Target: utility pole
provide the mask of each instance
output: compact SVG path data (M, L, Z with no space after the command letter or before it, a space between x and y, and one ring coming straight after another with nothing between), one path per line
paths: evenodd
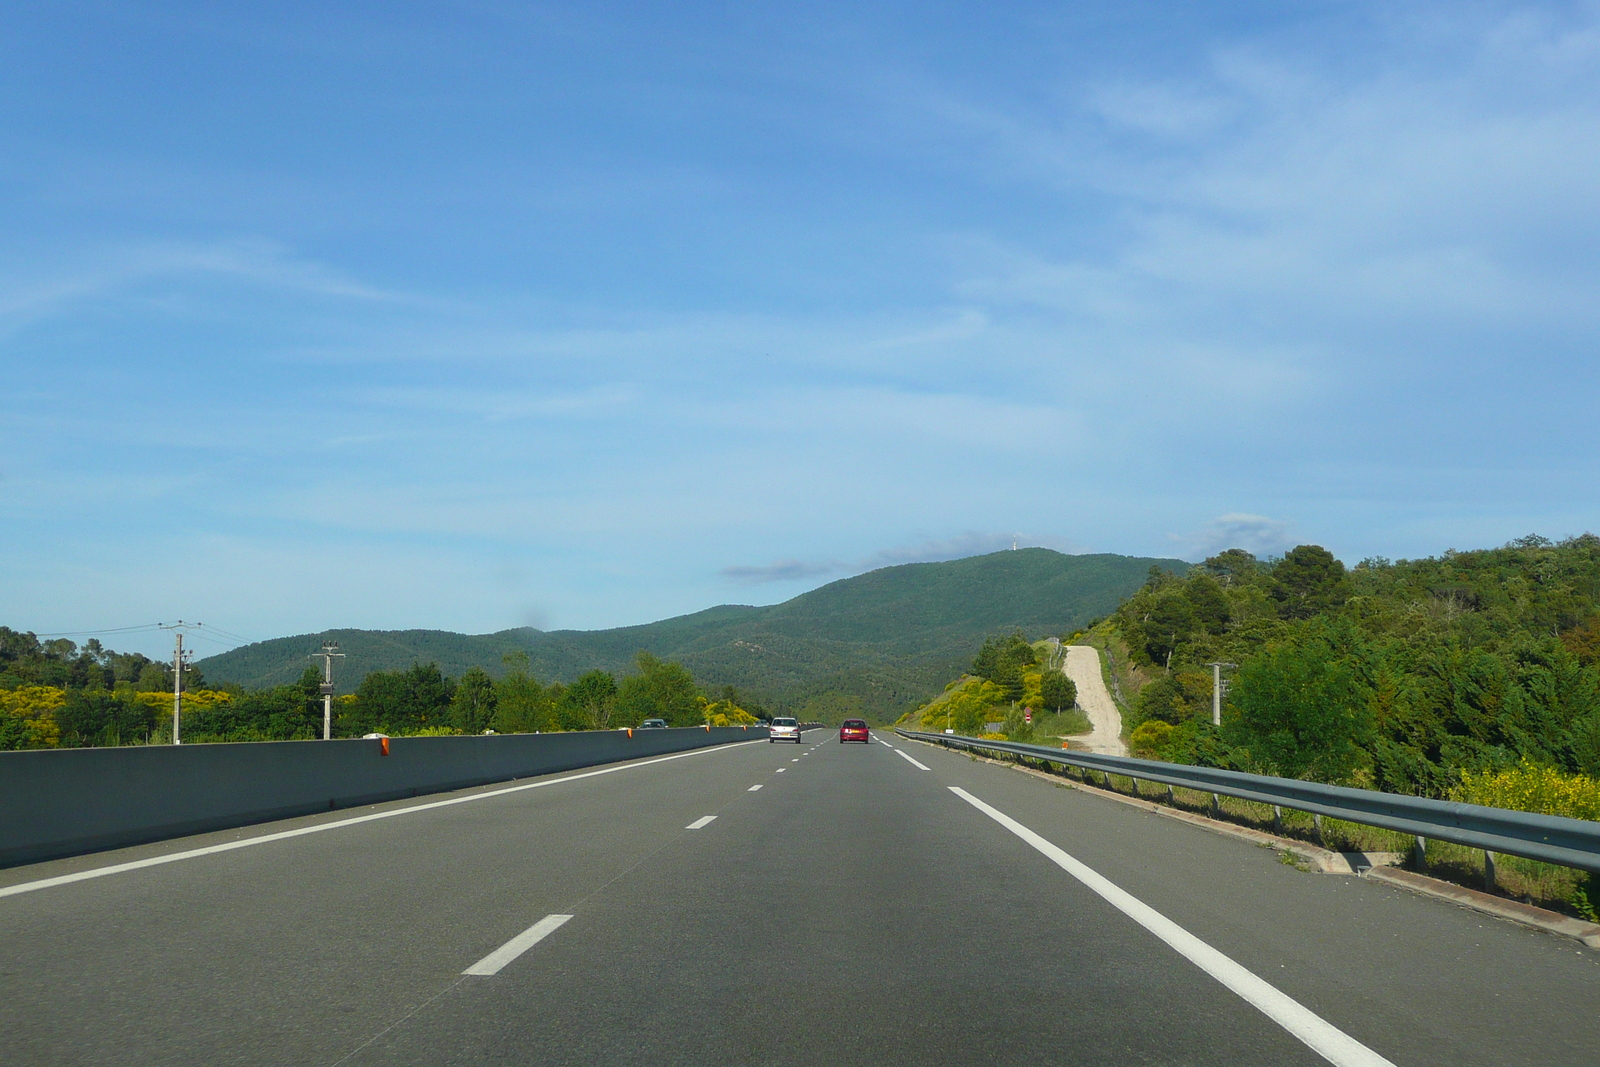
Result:
M1207 665L1213 668L1214 678L1212 720L1214 726L1221 727L1221 716L1222 698L1226 689L1226 685L1222 678L1222 669L1227 668L1236 668L1236 664L1225 662L1214 662Z
M170 625L163 624L162 628L172 629L175 633L175 648L173 664L173 709L172 742L175 746L181 744L181 713L182 709L183 673L187 669L193 651L186 651L183 646L184 634L187 629L197 627L202 624L187 624L180 620Z
M344 654L339 652L337 643L324 641L321 652L312 655L312 658L324 658L324 678L319 690L323 699L324 717L324 740L331 739L331 702L334 689L332 678L332 658L344 658Z

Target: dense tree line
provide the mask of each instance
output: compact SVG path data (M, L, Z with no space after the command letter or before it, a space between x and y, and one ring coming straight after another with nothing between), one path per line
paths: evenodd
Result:
M456 679L444 676L435 664L416 664L406 670L369 672L353 694L335 698L333 724L334 736L541 732L635 727L648 718L662 718L671 726L721 725L757 722L766 712L732 688L707 693L683 665L639 653L635 673L618 680L610 673L591 670L569 683L542 684L528 672L526 656L507 657L504 675L496 680L475 666ZM33 635L0 627L0 749L126 745L170 742L172 668L139 655L114 653L92 640L80 648L66 639L41 642ZM323 718L319 671L309 666L296 684L253 690L230 684L207 688L197 668L186 671L182 730L187 743L321 738Z
M1348 570L1323 547L1300 545L1280 559L1264 561L1237 549L1218 554L1183 576L1154 570L1145 586L1119 608L1112 619L1135 661L1154 674L1134 699L1132 744L1139 754L1434 796L1448 795L1466 771L1484 772L1515 766L1525 759L1572 774L1600 774L1600 539L1586 534L1557 544L1535 535L1499 548L1412 561L1367 560ZM1220 730L1211 725L1212 662L1235 663Z

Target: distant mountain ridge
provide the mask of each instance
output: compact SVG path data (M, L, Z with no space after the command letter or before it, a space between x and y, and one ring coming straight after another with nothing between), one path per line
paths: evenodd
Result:
M258 642L200 661L206 679L259 687L295 681L323 640L337 641L347 658L340 664L339 689L351 692L368 671L404 669L414 662L434 662L454 677L475 665L499 677L506 653L525 653L540 681L569 681L590 668L628 674L639 650L683 662L706 687L736 686L772 708L831 717L854 712L883 722L934 694L968 662L987 634L1019 628L1033 636L1070 631L1110 612L1143 584L1152 565L1182 573L1190 567L1185 561L1104 554L1072 555L1031 547L945 562L898 565L833 582L774 606L725 605L649 624L594 631L513 629L477 636L430 630L376 631L345 629Z

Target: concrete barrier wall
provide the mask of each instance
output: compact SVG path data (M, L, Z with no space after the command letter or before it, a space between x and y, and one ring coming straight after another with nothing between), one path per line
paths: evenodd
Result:
M386 757L378 740L299 741L0 752L0 867L365 804L766 737L765 729L730 728L611 731L390 739Z

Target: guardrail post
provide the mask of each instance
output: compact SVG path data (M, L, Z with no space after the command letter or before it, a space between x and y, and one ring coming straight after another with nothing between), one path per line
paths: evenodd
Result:
M1108 771L1103 773L1104 787L1109 791L1115 792L1115 789Z
M1217 793L1211 793L1210 816L1214 819L1220 818L1220 799Z
M1325 847L1322 823L1322 816L1314 813L1313 817L1315 842L1320 846Z
M1485 849L1484 854L1485 868L1484 885L1485 891L1494 891L1496 887L1496 864L1494 852Z
M1427 842L1425 837L1418 835L1415 838L1415 852L1417 865L1419 870L1427 870Z
M1275 834L1282 834L1282 811L1281 806L1273 805L1273 829Z
M1172 786L1168 785L1166 795L1167 803L1172 806L1176 807L1175 794Z

